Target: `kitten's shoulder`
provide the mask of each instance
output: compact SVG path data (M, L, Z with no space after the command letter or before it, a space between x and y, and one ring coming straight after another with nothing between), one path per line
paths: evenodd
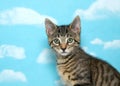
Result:
M115 75L116 73L118 77L119 76L120 79L120 74L118 73L117 69L116 69L110 64L108 62L97 57L91 56L90 54L91 59L90 57L91 66L98 67L103 67L109 71L111 71L115 73ZM119 74L119 75L118 75L118 74Z
M82 54L85 54L83 55L89 59L92 66L101 66L101 65L116 72L118 71L111 65L106 61L101 59L101 58L96 57L91 55L87 53L81 48L79 48L79 52Z

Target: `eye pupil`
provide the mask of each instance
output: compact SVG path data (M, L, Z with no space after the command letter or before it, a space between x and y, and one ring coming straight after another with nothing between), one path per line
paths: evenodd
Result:
M54 43L59 44L60 43L59 39L54 39Z
M70 37L68 40L68 43L72 43L73 41L72 37L71 39Z

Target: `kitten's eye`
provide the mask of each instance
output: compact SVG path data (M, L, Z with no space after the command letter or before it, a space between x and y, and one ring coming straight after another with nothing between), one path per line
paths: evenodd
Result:
M67 42L70 43L72 43L74 41L73 38L68 38Z
M56 44L60 44L60 40L59 39L55 39L52 41Z

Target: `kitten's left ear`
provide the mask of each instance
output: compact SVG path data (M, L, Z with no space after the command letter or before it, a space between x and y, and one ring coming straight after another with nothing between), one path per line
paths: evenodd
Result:
M76 33L80 33L81 26L80 22L81 24L80 19L80 17L78 16L76 16L72 23L70 25L71 30Z

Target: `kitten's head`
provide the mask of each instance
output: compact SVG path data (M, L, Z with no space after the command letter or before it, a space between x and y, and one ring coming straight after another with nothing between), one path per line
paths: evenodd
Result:
M67 56L68 55L73 51L75 47L79 47L80 39L80 28L81 30L80 20L79 16L76 16L72 23L68 25L64 25L58 26L48 19L46 17L45 22L46 31L48 38L48 40L50 45L57 53L58 54L63 56Z

